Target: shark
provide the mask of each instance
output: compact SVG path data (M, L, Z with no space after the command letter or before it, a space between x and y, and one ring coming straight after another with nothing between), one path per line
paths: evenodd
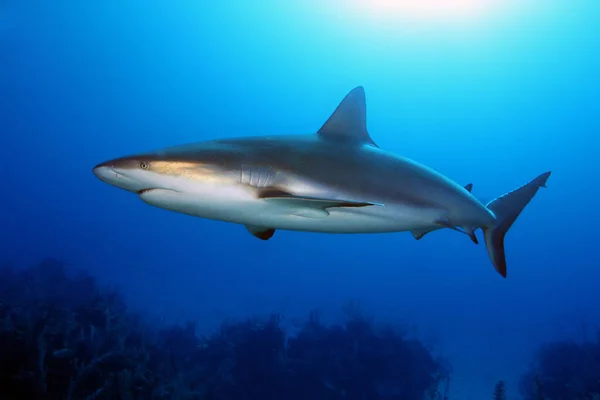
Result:
M93 173L102 181L135 194L144 202L156 207L192 216L244 225L251 234L260 240L269 240L277 230L288 230L337 234L411 232L417 241L431 232L444 229L460 232L478 244L476 230L482 229L486 248L493 267L503 277L508 276L504 243L505 236L517 218L541 187L545 187L551 172L542 173L527 183L485 204L472 194L472 184L461 185L432 168L379 147L367 130L366 96L363 86L357 86L348 93L317 132L306 134L224 138L180 145L143 153L125 156L100 163L93 168Z

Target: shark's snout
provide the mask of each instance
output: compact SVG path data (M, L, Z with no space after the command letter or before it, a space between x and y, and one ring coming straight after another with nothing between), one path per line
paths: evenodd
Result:
M118 175L114 169L112 162L105 162L95 166L92 170L96 177L105 182L112 184L112 181L118 178Z
M111 185L133 192L138 192L141 190L148 189L139 180L134 178L127 173L127 169L122 165L123 163L118 160L110 160L96 165L92 170L96 177L102 181Z

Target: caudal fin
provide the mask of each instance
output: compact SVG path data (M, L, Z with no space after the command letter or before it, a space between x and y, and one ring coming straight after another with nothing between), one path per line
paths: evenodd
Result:
M496 223L492 226L484 227L483 229L486 246L489 256L495 268L505 278L507 273L504 246L504 239L507 232L522 211L535 195L540 187L546 187L546 183L552 172L547 172L540 175L528 183L488 203L487 206L496 216Z

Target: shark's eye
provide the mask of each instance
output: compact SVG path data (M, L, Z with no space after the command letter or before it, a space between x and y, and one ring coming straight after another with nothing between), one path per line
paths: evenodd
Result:
M139 165L142 170L147 170L149 168L149 164L147 162L143 161L142 160Z

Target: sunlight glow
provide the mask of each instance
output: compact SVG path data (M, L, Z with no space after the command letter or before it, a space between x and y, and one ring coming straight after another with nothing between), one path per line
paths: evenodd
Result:
M472 21L493 13L498 5L508 1L492 0L351 0L349 2L356 11L372 18L377 19L387 19L391 18L412 21L434 21L443 22Z

